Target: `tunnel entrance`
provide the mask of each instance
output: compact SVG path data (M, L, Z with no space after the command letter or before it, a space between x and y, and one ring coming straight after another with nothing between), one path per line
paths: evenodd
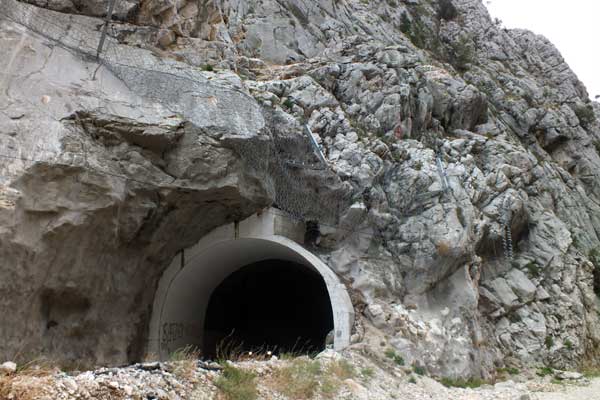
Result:
M298 263L277 259L269 259L245 266L229 275L215 290L210 298L205 319L203 353L204 357L213 358L230 352L271 351L275 354L279 353L296 352L309 353L323 351L327 336L334 328L332 308L326 285L322 277L314 270Z
M224 339L243 343L243 351L262 346L276 352L297 351L317 351L325 348L325 339L333 343L333 349L340 350L349 345L354 321L354 310L346 286L322 260L302 245L306 229L301 223L278 210L270 209L239 222L224 225L210 232L194 245L179 251L163 274L156 290L149 327L146 354L167 359L176 351L189 347L201 350L205 357L214 357L218 343Z

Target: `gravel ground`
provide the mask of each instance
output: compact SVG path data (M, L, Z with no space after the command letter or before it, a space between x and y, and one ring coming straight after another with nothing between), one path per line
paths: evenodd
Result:
M600 379L597 378L590 381L589 385L581 386L574 386L570 385L558 388L556 391L541 393L535 393L531 395L531 400L600 400Z
M375 360L356 353L346 353L343 357L336 353L323 354L315 361L307 358L261 361L254 360L231 363L238 370L251 371L255 378L258 399L279 400L311 399L316 400L482 400L600 400L600 379L578 379L562 384L553 383L552 376L541 378L532 373L527 376L511 376L510 380L473 389L448 388L431 378L415 374L409 367L395 365L384 360ZM226 400L216 385L221 375L222 365L189 360L178 362L138 364L121 368L106 368L78 373L48 372L31 370L10 375L0 376L0 400L79 400L83 399L106 400ZM321 373L314 378L314 387L323 387L327 381L335 387L334 392L326 393L317 389L308 396L300 395L290 395L278 380L280 371L298 362L318 363ZM339 371L344 362L351 367L351 372ZM293 376L287 383L292 386L298 378Z

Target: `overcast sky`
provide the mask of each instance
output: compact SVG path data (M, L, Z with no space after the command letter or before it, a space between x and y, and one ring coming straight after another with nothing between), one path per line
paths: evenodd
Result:
M555 44L571 68L585 85L592 99L600 93L600 0L483 0L493 18L498 17L506 28L526 28L538 34L542 34Z

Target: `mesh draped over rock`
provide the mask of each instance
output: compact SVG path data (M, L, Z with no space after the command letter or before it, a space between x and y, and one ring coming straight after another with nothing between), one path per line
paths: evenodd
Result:
M149 61L147 50L128 47L124 49L110 31L105 40L102 53L96 58L97 46L102 28L97 19L58 13L50 20L35 7L27 5L14 6L14 0L3 0L0 4L0 19L9 20L49 40L52 45L60 46L89 61L94 61L109 70L142 99L158 103L175 114L187 118L186 106L191 104L190 98L217 99L220 85L212 81L209 90L206 84L208 79L201 74L193 74L172 60L156 58ZM341 210L348 205L349 192L342 187L339 177L318 159L304 131L279 133L273 130L265 140L236 142L235 137L225 139L240 156L246 167L258 172L266 179L270 180L274 189L273 198L275 206L302 220L317 220L327 224L336 224ZM249 96L241 87L223 86L223 90L234 90L245 96Z

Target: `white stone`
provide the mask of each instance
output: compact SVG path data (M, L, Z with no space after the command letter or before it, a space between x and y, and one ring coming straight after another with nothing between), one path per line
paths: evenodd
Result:
M10 374L16 372L17 368L17 364L13 362L9 361L7 361L0 365L0 373Z

